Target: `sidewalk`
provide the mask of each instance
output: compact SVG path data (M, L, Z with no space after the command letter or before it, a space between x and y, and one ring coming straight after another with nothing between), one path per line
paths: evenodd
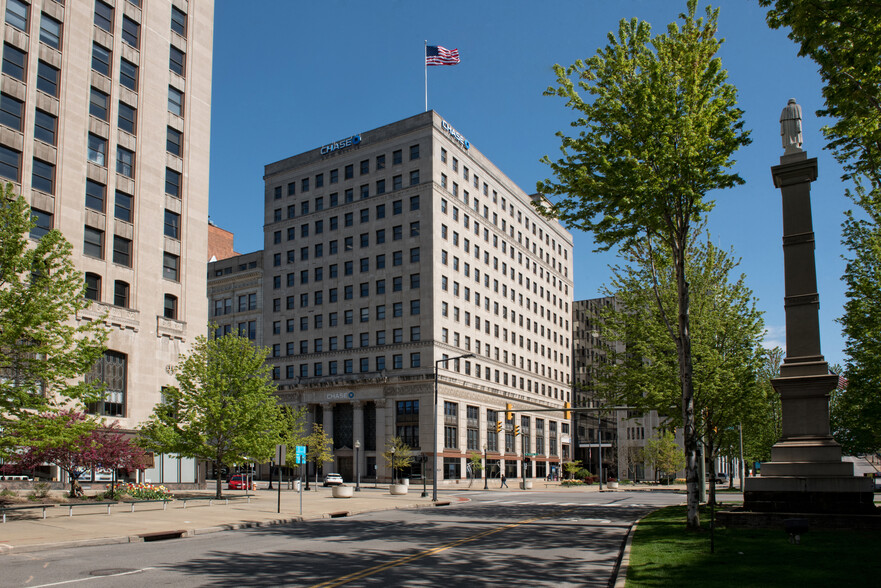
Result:
M108 517L106 505L82 506L73 509L73 516L68 515L69 509L63 505L48 509L45 521L38 510L30 510L19 513L9 512L6 524L0 524L0 554L21 553L80 546L143 541L142 534L180 532L184 537L241 528L276 525L300 521L399 508L432 507L430 487L428 498L421 498L421 488L412 487L407 495L391 496L387 487L363 486L351 499L334 499L329 488L318 487L302 493L302 517L300 513L300 494L292 490L282 490L280 514L278 510L278 492L264 489L250 492L250 502L244 499L245 491L223 491L223 497L237 497L226 504L221 500L208 505L207 501L188 502L185 509L180 501L170 502L164 511L161 503L136 504L133 514L128 504L113 506ZM182 492L186 495L214 496L214 491ZM440 497L439 502L453 502L457 500Z
M249 527L277 525L293 522L400 508L431 508L431 486L425 499L421 497L422 485L413 484L406 496L391 496L386 485L361 484L361 491L348 499L334 499L330 489L319 486L303 492L301 517L299 492L282 489L280 513L278 511L278 492L267 490L262 484L259 490L250 492L250 502L244 500L245 492L224 490L223 497L237 498L228 503L200 501L189 502L185 509L180 501L170 502L165 511L160 503L136 504L133 514L127 504L113 505L109 517L105 505L80 506L73 509L73 516L68 515L69 509L61 505L47 510L47 518L43 521L39 509L8 514L8 522L0 525L0 554L21 553L81 546L144 541L144 534L178 533L188 536ZM438 502L442 504L468 500L449 495L483 490L483 482L476 481L470 488L465 484L442 487ZM559 491L592 493L599 490L597 486L564 487L558 482L535 481L531 492ZM667 487L621 486L617 492L656 489L680 489L675 486ZM181 492L186 495L214 496L214 490L196 492ZM517 481L512 480L505 492L520 492ZM489 491L499 491L498 482L491 479Z

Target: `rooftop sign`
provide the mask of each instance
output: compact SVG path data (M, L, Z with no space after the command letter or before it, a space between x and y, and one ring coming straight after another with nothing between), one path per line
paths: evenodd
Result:
M360 144L361 140L360 133L347 138L322 146L320 151L321 155L329 154L333 152Z
M451 137L462 145L466 150L470 148L470 142L462 135L444 120L442 120L442 129L448 133Z

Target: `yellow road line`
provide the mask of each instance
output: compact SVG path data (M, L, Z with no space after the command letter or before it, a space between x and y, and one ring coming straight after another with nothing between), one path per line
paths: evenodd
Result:
M317 584L309 588L333 588L353 581L358 580L385 570L440 553L466 543L519 526L546 519L553 518L576 509L570 508L547 516L537 517L505 525L467 537L421 552L400 558L396 560L382 564Z

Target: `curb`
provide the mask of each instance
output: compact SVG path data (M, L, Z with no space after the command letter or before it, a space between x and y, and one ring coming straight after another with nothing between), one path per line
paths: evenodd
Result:
M612 578L610 578L609 586L616 588L624 588L626 584L626 580L630 557L631 548L636 529L639 521L633 523L630 527L623 547L616 563L615 571Z

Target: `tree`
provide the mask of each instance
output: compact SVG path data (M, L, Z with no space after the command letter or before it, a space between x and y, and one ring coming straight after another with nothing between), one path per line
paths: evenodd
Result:
M569 477L569 479L573 479L573 478L578 471L582 469L582 462L579 460L575 460L563 463L563 467L564 471Z
M114 422L107 426L101 427L94 430L91 435L91 443L85 455L86 462L97 468L111 469L113 473L113 487L115 491L118 470L123 469L130 471L145 469L149 462L149 457L146 451L135 443L133 439L124 435L121 431L118 423Z
M842 242L849 251L844 277L847 286L845 312L840 321L846 341L847 360L845 370L847 385L834 393L833 427L839 440L848 452L869 452L881 449L881 349L881 239L881 106L881 7L877 0L850 2L842 0L813 0L809 3L790 0L760 0L761 6L770 7L766 19L772 28L788 27L790 39L799 44L799 54L811 58L819 65L825 105L816 115L833 117L833 123L823 128L828 145L845 170L844 178L853 181L854 189L845 194L865 212L861 217L846 210Z
M672 22L665 33L652 37L649 23L621 20L617 36L609 34L609 44L590 58L565 68L556 64L557 87L549 87L545 93L563 98L579 117L570 126L580 129L576 137L560 133L562 158L554 162L545 157L557 181L538 182L538 190L556 201L537 199L536 205L543 214L561 220L567 227L592 231L601 251L617 246L625 250L644 237L664 243L671 253L676 279L676 313L662 316L668 335L675 343L687 460L688 504L687 525L699 529L696 426L690 328L690 289L685 273L687 248L694 224L714 206L706 193L744 183L738 175L727 171L734 163L730 156L740 147L749 143L748 132L743 129L742 112L736 105L736 88L726 82L727 75L716 55L722 41L715 36L719 11L706 7L706 18L696 18L696 0L689 0L681 28ZM587 92L591 99L584 100L579 91Z
M315 467L315 483L318 484L318 473L319 469L323 463L333 461L333 439L327 435L322 424L317 423L313 423L313 429L311 434L304 440L307 447L307 462L312 462Z
M41 439L28 436L27 419L93 400L99 391L97 386L83 381L82 376L89 371L102 354L107 334L106 327L101 321L77 320L77 315L92 303L85 298L85 283L82 274L75 269L72 259L72 247L57 229L48 231L35 242L29 236L35 227L28 204L22 197L14 195L12 184L7 183L0 199L0 428L5 432L0 437L0 457L14 450L17 443L42 443Z
M382 454L388 466L392 469L394 482L397 478L396 473L410 466L413 461L413 454L411 448L404 442L402 438L397 436L387 440L385 452Z
M481 475L480 474L483 470L482 455L476 452L471 452L468 457L469 461L468 464L468 468L470 472L470 478L469 487L473 484L473 480Z
M656 436L647 440L643 452L644 462L655 470L656 478L663 474L667 477L672 477L685 466L685 455L675 440L674 434L670 431L658 431Z
M219 472L223 467L253 460L266 461L272 456L278 439L281 420L271 377L271 368L265 361L269 350L253 346L248 339L232 333L210 340L203 336L197 338L190 353L169 369L178 382L178 387L165 387L163 399L139 431L144 446L155 451L214 461ZM221 498L223 480L218 475L216 483L216 497Z
M298 445L308 445L307 437L305 434L305 422L306 408L302 407L295 410L288 406L282 406L280 409L280 420L278 444L282 444L287 446L286 459L284 465L292 468L299 467L296 461L295 447ZM270 488L272 481L270 480Z

